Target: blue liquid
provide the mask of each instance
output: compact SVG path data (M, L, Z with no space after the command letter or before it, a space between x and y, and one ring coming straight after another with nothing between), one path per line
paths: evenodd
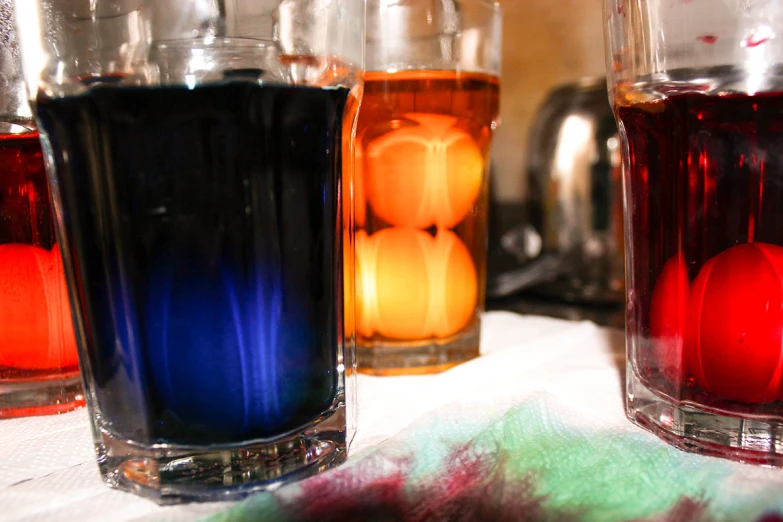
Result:
M342 342L342 283L340 206L342 122L348 90L262 85L248 81L232 80L203 87L130 87L98 83L74 98L39 99L35 110L51 146L69 252L65 252L75 313L84 327L80 336L85 375L105 424L118 436L146 443L227 443L274 437L313 421L332 406L337 393L338 343Z

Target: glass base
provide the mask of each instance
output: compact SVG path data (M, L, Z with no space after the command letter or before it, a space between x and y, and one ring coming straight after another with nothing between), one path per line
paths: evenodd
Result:
M0 380L0 418L9 418L38 415L47 415L63 413L82 407L85 403L80 377L77 372L75 375L64 378L59 375L57 379L4 380Z
M671 400L658 395L648 388L632 371L627 378L626 414L632 422L650 431L668 443L684 451L718 457L746 463L779 467L783 466L783 419L756 415L742 416L725 412L707 411L693 403L678 404Z
M258 491L275 489L286 483L305 478L341 464L347 457L345 407L340 405L329 415L300 429L273 440L255 441L227 446L188 446L163 444L146 446L130 441L120 440L105 429L98 427L101 443L96 444L99 468L104 480L109 486L148 498L162 505L196 501L203 502L238 500Z
M480 340L480 328L478 323L455 336L445 339L405 342L380 340L369 343L357 341L358 372L366 374L384 376L429 374L442 372L479 356Z

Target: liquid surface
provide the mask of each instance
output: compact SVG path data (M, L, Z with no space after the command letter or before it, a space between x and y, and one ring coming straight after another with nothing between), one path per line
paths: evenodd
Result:
M492 132L497 123L499 84L497 77L448 71L411 71L395 73L367 73L357 133L356 178L355 193L357 236L357 326L359 342L369 346L375 342L423 340L449 337L476 323L483 305L486 249L486 208L488 163Z
M628 328L634 348L636 371L655 390L677 400L689 401L724 411L780 415L782 362L781 339L783 332L783 200L783 97L782 93L711 95L685 93L672 95L664 100L622 106L617 110L629 145L626 169L632 255L629 274Z
M268 86L240 80L195 87L126 87L96 84L83 95L61 99L39 99L36 110L53 148L75 294L89 362L88 374L105 423L120 436L144 442L197 443L237 442L277 436L314 420L330 408L337 394L338 343L342 341L337 319L342 315L341 246L339 201L343 112L348 92L344 89Z
M63 375L73 376L78 370L77 354L59 249L56 247L49 195L40 142L36 131L23 134L0 134L0 380L48 379Z

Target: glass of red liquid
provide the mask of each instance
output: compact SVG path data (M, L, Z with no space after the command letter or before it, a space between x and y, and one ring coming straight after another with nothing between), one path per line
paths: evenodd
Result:
M0 85L0 418L59 413L71 410L84 404L79 373L76 344L61 255L56 238L49 192L40 141L27 99L20 63L12 12L12 2L3 0L0 5L0 71L7 80Z
M625 193L627 308L627 415L631 420L683 450L774 466L783 465L783 50L778 39L783 36L783 7L778 0L659 0L653 1L605 0L610 94L622 134Z

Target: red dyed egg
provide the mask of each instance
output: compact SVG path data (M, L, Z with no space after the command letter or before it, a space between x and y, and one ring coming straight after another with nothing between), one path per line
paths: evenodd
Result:
M50 361L53 367L70 368L78 365L77 347L66 281L60 249L56 244L51 251L39 250L39 258L42 272L44 276L49 324Z
M35 369L40 367L48 346L48 321L45 305L44 281L37 261L36 248L28 245L6 244L0 246L0 366L24 369Z
M0 246L0 366L29 370L41 370L73 367L77 365L76 346L59 250L48 251L30 245L6 244Z
M653 352L653 358L649 362L652 367L658 369L671 384L678 387L682 384L685 374L685 369L683 349L686 327L686 319L689 297L689 281L685 261L683 255L677 255L666 262L659 276L652 295L650 317L650 334Z
M706 390L724 399L752 403L763 403L775 400L780 386L783 352L783 247L761 243L753 243L734 246L709 261L703 266L695 282L689 307L689 321L686 343L688 347L688 365L697 383Z

